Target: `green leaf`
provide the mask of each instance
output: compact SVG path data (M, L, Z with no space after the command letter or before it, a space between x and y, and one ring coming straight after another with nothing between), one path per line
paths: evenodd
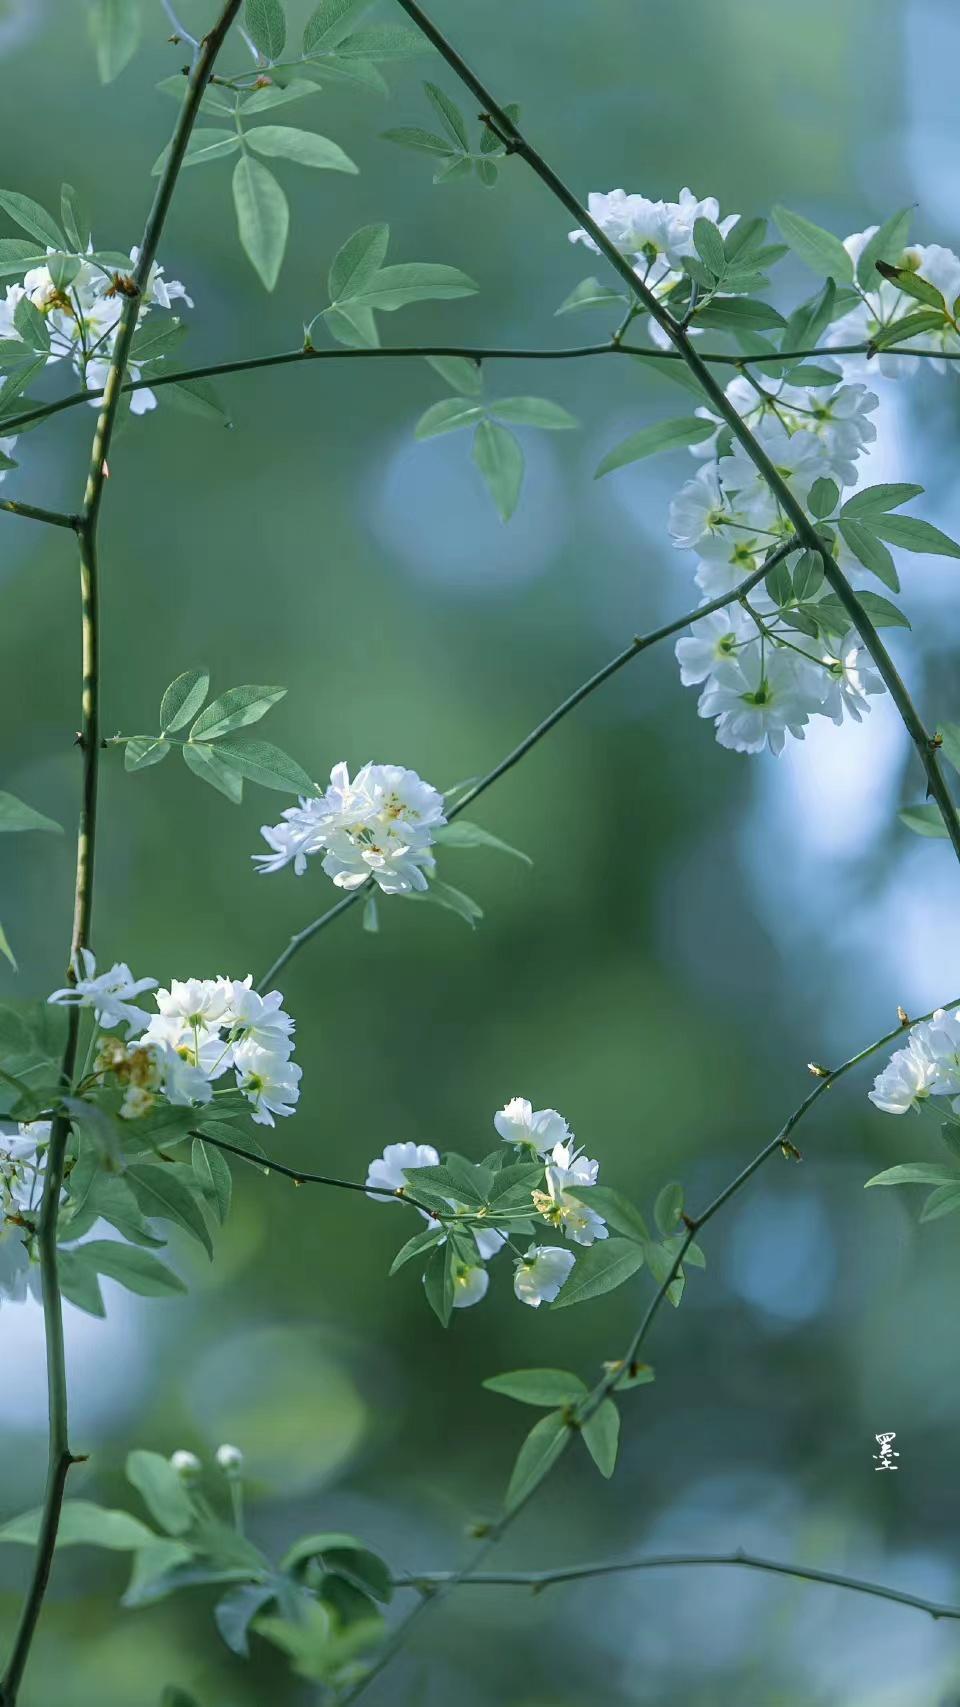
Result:
M459 817L435 832L434 841L453 847L485 847L511 855L532 867L533 862L530 856L508 844L478 825Z
M820 520L832 514L839 500L840 489L836 481L829 478L819 477L811 486L809 497L809 506L813 515Z
M241 1658L249 1657L248 1631L251 1621L264 1606L276 1596L276 1588L272 1583L239 1585L231 1590L218 1601L214 1609L214 1621L225 1644Z
M937 312L943 317L947 314L947 306L942 293L910 267L897 267L880 260L877 264L877 270L883 278L894 284L898 290Z
M90 27L95 47L98 71L101 83L106 84L114 80L130 61L138 45L141 28L141 0L95 0L89 16Z
M57 250L64 250L70 248L56 223L41 205L19 192L0 189L0 207L24 230L43 245L42 258L45 264L47 246Z
M448 1243L432 1252L424 1272L424 1286L428 1302L443 1326L448 1327L453 1307L453 1273L450 1260L450 1247Z
M484 1388L530 1405L546 1408L575 1404L589 1393L586 1384L576 1375L566 1371L547 1368L520 1370L488 1378L483 1381Z
M338 252L331 265L328 277L328 291L331 302L352 301L379 271L387 251L389 240L389 226L385 224L372 224L356 230Z
M622 1194L609 1186L590 1187L589 1206L593 1209L617 1231L638 1242L649 1241L649 1231L641 1212Z
M85 253L91 237L90 222L86 211L75 188L68 184L62 184L61 189L61 221L70 246L76 253Z
M31 267L45 264L46 247L35 242L28 242L18 238L1 238L0 243L0 277L14 273L20 274Z
M313 168L334 170L356 174L358 167L334 141L315 133L286 126L264 125L246 132L248 144L259 154L291 160Z
M284 792L308 795L316 794L316 785L301 766L280 748L268 742L256 738L234 737L217 743L216 754L221 761L247 779L266 787Z
M242 799L243 779L239 772L221 760L215 748L202 743L194 745L187 741L181 749L184 761L192 772L220 792L234 804L240 804Z
M209 704L191 726L189 740L208 742L260 720L272 706L285 696L287 690L283 687L246 684L227 691Z
M942 1186L933 1191L926 1199L919 1218L921 1223L936 1219L960 1209L960 1180L952 1186Z
M62 833L62 827L53 820L24 803L8 792L0 791L0 833L38 830Z
M423 87L440 120L455 146L465 152L470 152L470 141L463 116L456 104L444 91L431 82L425 82Z
M127 739L124 748L124 767L126 771L131 772L147 768L161 761L170 750L170 743L164 737L146 736L135 736Z
M881 351L905 343L914 338L932 331L942 332L944 325L943 313L926 309L911 313L875 330L871 336L871 346L874 351Z
M454 300L477 292L479 286L459 269L444 264L424 263L404 263L383 267L358 288L352 288L348 299L351 303L390 312L413 303L428 300Z
M785 325L783 317L769 305L750 299L735 297L717 297L702 306L698 306L695 313L695 324L732 332L760 331Z
M913 498L923 494L924 487L905 483L882 483L865 488L855 493L842 507L841 515L862 519L876 512L881 514L896 509Z
M419 152L434 156L448 157L450 152L450 143L442 137L419 127L398 127L380 133L384 139Z
M10 965L15 973L19 970L17 962L14 955L5 930L0 921L0 952Z
M482 420L476 428L473 445L473 459L484 479L503 522L507 522L515 511L522 484L525 464L522 448L514 435L505 428L488 420Z
M155 1534L147 1526L125 1511L101 1507L92 1501L65 1499L61 1506L56 1548L73 1545L88 1544L120 1551L135 1550L156 1540ZM17 1542L32 1546L38 1541L42 1512L37 1510L18 1516L0 1527L0 1541Z
M394 1259L389 1270L390 1278L409 1261L435 1247L445 1235L441 1227L429 1227L410 1238L400 1249Z
M255 90L244 97L241 103L241 114L244 119L275 107L293 102L320 92L319 85L300 77L282 86L274 83L267 87Z
M17 304L13 315L15 329L27 347L36 352L48 352L50 348L50 334L44 318L28 297L23 297Z
M652 1276L658 1287L663 1287L673 1271L680 1242L679 1236L662 1243L651 1241L644 1247L644 1255ZM683 1272L679 1269L667 1288L667 1297L674 1307L679 1306L684 1286Z
M131 350L131 358L140 364L158 361L178 348L186 335L187 329L183 323L175 319L166 321L159 317L152 316L135 334Z
M208 127L191 132L183 160L183 167L207 163L230 156L241 147L241 138L235 129ZM151 176L159 176L166 166L170 151L168 144L157 158L151 170Z
M478 396L482 394L484 381L481 367L478 363L468 358L449 356L428 356L426 361L454 391L469 396Z
M768 595L778 607L786 606L793 597L793 579L791 570L785 561L781 561L764 577L764 586Z
M883 538L899 548L915 553L941 555L953 558L960 558L960 545L940 530L921 519L895 514L872 515L870 524L873 530Z
M150 1297L168 1296L185 1292L186 1287L179 1277L147 1250L112 1240L93 1240L76 1247L72 1255L91 1271L116 1281L131 1292ZM168 1214L167 1210L151 1207L144 1194L134 1187L144 1212L151 1215ZM127 1178L135 1172L164 1173L165 1169L149 1164L128 1171Z
M870 526L841 514L839 521L839 530L845 542L861 564L873 573L894 592L900 591L900 584L895 565L890 553L872 530L873 523L880 514L870 512Z
M615 1404L611 1398L603 1400L597 1411L582 1424L581 1433L585 1444L601 1474L608 1479L612 1476L616 1463L619 1440L620 1418Z
M898 817L905 827L920 835L936 838L947 838L949 834L938 806L931 802L913 807L904 808L898 812Z
M772 216L785 241L802 262L818 275L832 278L839 283L850 283L853 279L853 264L840 239L812 222L778 204L772 208Z
M877 229L862 250L856 269L857 282L868 292L878 290L877 262L882 261L894 264L898 263L907 244L913 209L909 207L894 214Z
M174 732L182 728L198 714L204 703L209 687L210 677L208 669L200 668L184 672L176 677L165 690L160 704L160 724L164 733Z
M275 61L281 57L286 39L286 25L283 8L279 0L246 0L244 11L245 26L259 52L268 60Z
M858 590L856 595L859 602L876 627L910 627L909 619L890 601L881 596L865 590ZM834 595L828 595L811 607L821 621L831 632L842 635L854 625L843 603Z
M670 1182L662 1188L657 1197L654 1208L654 1218L658 1229L663 1237L669 1236L676 1229L682 1213L684 1197L683 1188L679 1182Z
M213 1248L209 1231L196 1198L178 1176L174 1166L154 1163L136 1163L128 1167L125 1176L132 1188L140 1207L148 1217L164 1218L180 1226L201 1244L212 1260Z
M75 1250L60 1247L58 1255L58 1268L60 1289L64 1297L77 1308L92 1316L103 1319L107 1314L96 1269L82 1258L82 1246Z
M624 304L627 300L623 293L600 283L595 277L589 277L574 288L555 312L556 316L598 306L608 306L614 303Z
M420 30L403 25L370 25L353 32L338 43L337 52L340 57L385 60L399 60L418 56L433 50Z
M303 37L303 52L309 55L322 45L331 46L346 34L351 16L364 8L369 0L321 0L307 22Z
M127 1455L125 1470L127 1479L139 1493L152 1516L164 1530L173 1535L184 1534L194 1523L196 1514L193 1504L180 1476L168 1459L154 1452L135 1449Z
M474 425L484 418L484 407L468 398L454 397L444 399L428 408L419 419L414 430L416 440L424 440Z
M237 163L233 176L233 193L241 244L267 290L272 290L276 284L285 251L289 226L289 209L283 190L268 169L245 153Z
M579 427L579 422L568 411L551 400L526 396L494 400L489 405L490 412L498 418L516 425L525 425L548 430L561 430Z
M792 574L794 597L801 602L814 598L819 591L824 581L824 571L821 557L817 552L803 551Z
M658 422L640 430L623 441L604 457L595 472L595 478L600 478L610 472L663 450L670 450L700 442L716 433L716 422L695 417L683 417Z
M715 224L704 218L697 218L694 224L693 236L698 255L712 274L717 278L724 272L727 259L723 237Z
M638 354L631 351L627 358L632 366L639 366L653 376L667 380L690 394L700 403L709 401L699 381L681 361L662 361L653 356Z
M901 1164L885 1170L866 1181L866 1188L877 1186L890 1186L914 1183L940 1186L947 1185L960 1187L960 1172L955 1168L949 1168L939 1164Z
M211 1204L221 1225L225 1223L228 1216L232 1198L232 1174L226 1155L214 1145L206 1144L199 1138L195 1138L192 1145L191 1158L193 1168L205 1196Z
M596 1298L622 1285L634 1275L644 1262L644 1250L631 1238L609 1238L598 1242L578 1252L575 1266L557 1298L550 1307L555 1310Z
M556 1410L541 1418L529 1432L521 1447L510 1478L505 1498L505 1506L508 1513L522 1505L549 1472L569 1443L571 1432L563 1411Z
M165 384L160 396L185 412L228 426L232 423L229 412L221 401L218 393L210 381L204 378L192 378Z

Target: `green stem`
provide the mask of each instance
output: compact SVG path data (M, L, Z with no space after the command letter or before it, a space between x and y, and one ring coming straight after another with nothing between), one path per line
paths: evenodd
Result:
M381 1188L298 1169L259 1155L242 1147L197 1130L192 1135L204 1143L252 1164L266 1173L274 1172L293 1181L296 1186L315 1184L403 1202L427 1214L433 1220L439 1219L435 1211L423 1204L406 1189Z
M649 361L673 362L685 360L680 351L618 343L615 335L610 341L598 344L552 348L509 348L445 344L367 348L334 347L321 349L303 348L208 364L123 383L124 394L148 388L155 391L169 385L251 371L319 361L417 359L435 356L460 357L474 361L562 361L604 356L640 357ZM777 352L770 356L752 357L712 351L700 351L700 360L710 365L727 366L746 373L753 361L765 364L787 364L807 359L872 353L870 344L858 344ZM95 399L100 393L93 389L78 391L2 420L4 434L13 434L28 425ZM960 352L923 351L906 348L886 350L882 354L960 360Z
M143 294L207 79L241 0L227 0L215 28L204 40L189 81L164 170L150 210L133 279L134 295L125 299L94 435L82 509L74 523L80 542L82 661L81 746L83 769L77 847L74 912L68 977L73 978L80 950L89 946L92 909L100 744L99 589L97 541L108 454L121 402L124 376ZM48 1470L33 1569L9 1660L0 1685L0 1707L14 1707L46 1590L53 1559L67 1473L75 1458L68 1445L68 1406L57 1248L57 1228L69 1126L68 1118L58 1115L53 1122L41 1206L38 1242L45 1326L49 1417ZM79 1033L79 1009L71 1006L60 1078L66 1088L74 1081Z
M559 1584L649 1570L698 1567L739 1567L821 1584L871 1596L923 1612L935 1619L960 1620L960 1607L938 1602L868 1580L830 1571L780 1562L739 1550L729 1553L682 1553L654 1555L633 1559L600 1562L536 1572L480 1572L462 1580L462 1586L525 1586L535 1593ZM413 1589L431 1597L438 1586L452 1585L455 1573L431 1572L395 1577L393 1587Z
M46 509L17 500L0 500L0 510L29 519L77 532L79 524L79 516Z
M923 723L905 685L875 627L836 561L825 549L816 528L757 439L729 401L685 331L639 277L578 199L528 140L472 70L414 0L396 0L485 109L482 117L492 117L510 151L520 155L593 241L663 331L700 384L706 396L741 444L795 530L798 542L821 556L827 580L845 607L893 700L926 772L929 793L940 808L956 856L960 861L960 821L940 769L937 747Z
M730 605L746 595L778 562L795 548L791 542L779 547L764 563L728 592L635 639L568 696L495 766L464 794L448 814L449 821L454 818L518 763L536 744L585 699L628 663L654 644L681 631L694 621ZM353 906L373 888L373 879L348 894L292 937L285 948L258 981L257 988L262 992L305 944Z

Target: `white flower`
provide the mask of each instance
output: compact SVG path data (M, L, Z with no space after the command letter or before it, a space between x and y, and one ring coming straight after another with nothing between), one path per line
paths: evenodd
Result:
M116 963L107 971L97 976L95 958L89 949L83 948L79 952L79 964L75 967L76 981L73 985L53 992L48 999L49 1003L94 1008L97 1022L107 1028L126 1023L128 1038L138 1035L148 1025L147 1017L139 1008L132 1005L133 998L147 990L156 988L157 982L154 978L135 979L125 963Z
M275 1126L274 1115L285 1117L291 1115L299 1098L299 1082L302 1076L300 1067L285 1057L263 1048L250 1039L238 1044L234 1051L234 1066L236 1070L238 1088L247 1096L254 1109L253 1119L256 1124Z
M166 1018L178 1018L191 1028L207 1028L221 1021L227 1007L227 993L221 980L201 979L189 979L184 981L171 980L170 989L158 988L155 999L159 1013Z
M323 868L337 886L351 891L372 876L384 894L426 891L435 862L430 851L434 831L446 822L443 797L413 771L399 766L366 764L351 782L346 764L335 766L324 799L330 814L326 829Z
M295 1023L291 1016L284 1011L282 993L275 990L262 996L252 988L252 974L242 981L220 980L225 1002L221 1023L230 1029L231 1037L237 1042L250 1039L277 1054L288 1055L292 1052Z
M494 1117L495 1130L504 1141L520 1146L527 1146L544 1156L556 1146L573 1138L565 1119L554 1109L533 1110L530 1102L524 1098L512 1098Z
M278 825L261 827L261 834L273 850L272 854L257 854L251 857L262 874L273 873L293 862L295 875L301 875L306 871L307 857L323 849L326 824L329 813L325 799L318 797L301 797L298 806L286 809Z
M906 1047L895 1052L888 1065L876 1078L872 1090L868 1093L871 1101L884 1112L897 1115L905 1113L930 1095L936 1075L936 1065L921 1047L914 1045L912 1040Z
M709 680L697 706L700 717L716 719L716 738L721 745L739 752L760 752L767 744L775 755L782 751L787 731L799 739L812 711L819 710L823 693L816 664L807 664L794 653L769 643L763 651L758 642L741 651L736 672Z
M814 481L828 473L828 460L820 439L804 427L790 433L779 420L767 421L756 430L755 437L795 496L804 503ZM719 473L725 492L736 492L738 507L758 526L769 525L772 499L768 485L744 447L737 439L730 456L719 459Z
M216 1463L223 1473L229 1477L236 1476L242 1468L244 1456L241 1450L235 1446L225 1443L217 1448L215 1455Z
M713 196L700 200L686 187L681 190L678 202L651 201L640 195L628 195L621 188L605 193L591 192L588 197L588 210L591 217L621 254L632 258L635 272L658 296L665 294L683 276L679 266L682 257L695 255L694 226L697 218L704 218L719 226L722 235L726 235L736 222L737 215L719 218L719 203ZM569 233L570 242L584 244L595 253L600 252L595 240L584 230Z
M838 725L842 724L845 711L857 722L862 721L863 714L869 710L868 696L884 692L884 681L870 661L856 632L852 630L841 641L837 657L824 655L826 690L821 710Z
M453 1272L453 1308L466 1308L480 1302L486 1294L489 1284L489 1276L482 1264L474 1265L463 1263L456 1263Z
M729 517L716 465L708 464L701 469L696 476L685 484L672 500L669 509L668 526L675 549L691 549L700 547L705 539L719 535Z
M405 1176L406 1169L434 1166L439 1164L439 1153L432 1145L404 1142L387 1145L381 1155L370 1162L364 1184L369 1188L374 1187L395 1193L409 1188ZM379 1201L388 1201L377 1193L370 1193L377 1196Z
M157 1049L157 1057L161 1088L168 1101L177 1106L187 1106L210 1103L213 1095L211 1083L202 1064L195 1064L178 1049L168 1044Z
M155 303L164 309L170 309L175 301L182 301L189 307L193 307L194 303L181 282L176 280L167 280L163 278L164 268L154 260L141 293L141 301L145 308ZM130 252L130 258L134 268L139 260L140 249L135 245Z
M598 1163L579 1155L572 1144L558 1144L552 1153L552 1159L546 1168L545 1191L535 1190L532 1194L534 1206L549 1224L560 1229L574 1242L586 1246L608 1236L608 1230L602 1218L583 1203L579 1194L595 1184L598 1176Z
M749 615L738 606L734 605L700 618L691 625L690 634L677 641L674 651L681 669L681 681L684 686L698 685L715 676L722 679L726 673L734 680L739 680L738 654L743 643L755 639L757 630Z
M475 1226L471 1229L480 1256L485 1262L497 1255L507 1242L507 1234L495 1229L486 1230Z
M514 1288L517 1299L533 1308L539 1308L541 1303L555 1300L575 1263L575 1255L564 1248L532 1245L516 1265Z
M4 437L0 435L0 460L13 458L13 452L17 442L17 435ZM0 467L0 482L6 477L7 469Z
M169 1461L171 1466L183 1480L190 1481L198 1477L202 1471L201 1461L194 1453L184 1449L179 1449L172 1454Z

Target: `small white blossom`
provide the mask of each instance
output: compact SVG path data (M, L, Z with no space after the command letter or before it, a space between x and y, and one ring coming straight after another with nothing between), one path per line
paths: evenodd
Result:
M96 975L96 960L89 949L83 948L79 952L79 964L75 967L76 981L73 985L53 992L48 999L49 1003L93 1008L97 1022L108 1028L126 1023L128 1037L138 1036L148 1023L147 1017L140 1008L133 1005L133 999L147 990L156 988L157 980L150 978L135 979L125 963L116 963L106 972Z
M170 1460L171 1466L184 1481L191 1481L199 1477L202 1472L201 1460L193 1452L183 1449L179 1449L172 1454Z
M380 1157L374 1159L369 1165L365 1182L368 1188L373 1187L392 1192L408 1189L405 1173L406 1169L435 1166L440 1162L439 1153L432 1145L404 1142L387 1145ZM376 1195L380 1201L390 1201L379 1197L379 1191Z
M710 678L698 702L698 715L716 720L716 738L721 745L738 752L755 753L768 746L774 755L781 753L788 732L800 740L811 713L820 709L824 690L819 667L800 658L794 652L769 644L763 652L758 643L741 651L734 671Z
M236 1476L242 1468L244 1456L241 1450L235 1446L225 1443L217 1448L215 1455L216 1462L221 1471L229 1477Z
M483 1264L473 1265L462 1262L454 1265L453 1278L453 1308L466 1308L480 1302L485 1296L489 1286L489 1275Z
M544 1157L558 1144L564 1144L573 1137L565 1119L554 1109L533 1110L531 1103L526 1098L512 1098L494 1117L494 1126L500 1137L506 1142L531 1148Z
M302 1076L300 1067L285 1057L263 1048L252 1040L247 1040L235 1046L234 1057L238 1088L247 1096L254 1109L253 1118L255 1124L275 1126L274 1115L285 1117L292 1114L299 1097L299 1082Z
M515 1293L519 1301L537 1309L543 1301L549 1303L555 1300L575 1263L575 1255L564 1248L532 1245L516 1265L514 1284Z
M252 857L262 873L272 873L292 862L297 875L303 874L309 855L323 853L322 867L338 887L350 891L373 878L384 894L425 892L436 863L431 850L435 831L446 822L443 797L414 772L401 766L366 764L351 781L346 763L339 763L332 769L330 783L321 800L302 798L297 807L287 809L278 825L262 827L261 833L273 852Z
M912 1044L895 1052L888 1065L876 1078L868 1097L878 1108L890 1114L903 1114L914 1108L931 1094L936 1077L936 1065L923 1049Z

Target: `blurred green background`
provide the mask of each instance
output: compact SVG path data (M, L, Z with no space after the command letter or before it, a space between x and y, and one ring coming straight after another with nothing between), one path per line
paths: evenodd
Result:
M385 903L378 937L353 912L303 952L282 980L305 1077L299 1114L268 1137L279 1159L356 1178L386 1141L409 1139L485 1153L494 1111L515 1094L562 1109L605 1178L646 1203L673 1176L699 1206L767 1139L808 1088L807 1059L839 1060L912 1011L960 994L957 880L948 851L897 828L895 806L921 793L887 704L862 728L825 725L777 762L721 752L663 648L616 677L470 813L532 854L536 868L451 849L442 870L487 911L475 935L442 911ZM517 516L502 527L471 464L466 434L414 444L412 423L445 389L426 364L339 362L226 379L233 432L162 409L125 431L113 454L102 535L106 730L152 729L161 689L178 671L208 661L217 691L244 680L288 685L265 730L321 779L338 759L401 761L442 787L484 770L632 635L695 603L691 563L668 546L666 504L691 467L683 453L592 483L601 454L642 422L679 411L674 387L615 362L489 365L488 392L551 395L583 422L579 434L522 433L529 469ZM614 1483L571 1454L499 1549L503 1566L537 1567L646 1550L750 1548L958 1600L956 1221L916 1229L917 1197L861 1190L878 1167L935 1154L936 1133L871 1110L865 1074L825 1098L799 1134L803 1167L775 1161L704 1238L710 1266L649 1341L658 1382L631 1395ZM488 1303L440 1329L411 1267L387 1282L391 1254L411 1228L397 1209L238 1171L236 1206L212 1267L175 1245L190 1298L146 1302L108 1285L106 1323L66 1310L76 1446L92 1455L72 1476L72 1494L123 1503L125 1451L239 1444L250 1458L253 1533L276 1552L310 1528L355 1530L403 1571L456 1565L470 1520L493 1513L530 1413L480 1389L484 1375L537 1363L595 1371L622 1348L650 1293L647 1277L571 1314L522 1311L496 1267ZM616 186L673 199L683 183L751 215L780 200L844 234L916 201L918 238L960 247L960 145L954 79L960 22L948 0L685 0L684 5L436 0L435 15L579 193ZM789 1581L694 1569L557 1589L541 1598L467 1588L425 1621L370 1702L520 1706L895 1707L960 1700L960 1635L907 1610ZM356 179L279 164L294 231L278 290L267 298L237 246L225 162L183 176L160 258L194 295L187 362L296 347L338 246L361 223L390 218L393 258L446 261L480 281L478 297L384 318L385 341L559 344L603 337L603 314L553 321L554 308L597 263L566 243L569 220L519 162L489 192L473 180L433 188L430 162L379 140L385 127L425 122L424 75L459 93L427 56L389 69L390 101L332 86L289 117L336 138L362 168ZM285 801L250 785L238 810L175 763L129 777L106 755L95 925L97 955L160 977L257 972L335 896L320 869L258 880L248 858ZM98 86L81 4L0 0L2 181L50 204L66 176L91 204L100 247L137 242L174 107L153 85L183 63L152 0L143 48L115 86ZM246 1666L218 1642L205 1592L122 1613L123 1559L82 1550L58 1559L22 1707L149 1707L175 1681L209 1707L311 1701L262 1643ZM70 826L77 797L78 601L71 539L2 516L0 673L5 785ZM61 981L72 881L72 837L0 838L3 914L23 971L0 971L0 995L42 994ZM883 386L880 445L866 477L925 479L929 518L957 529L955 377ZM37 1499L45 1452L41 1321L34 1306L0 1312L0 1512L9 1516ZM933 720L957 715L955 570L940 561L910 559L903 596L915 630L895 647ZM75 409L26 439L4 494L74 508L81 490L93 414ZM27 1556L11 1546L0 1555L0 1628L12 1624ZM875 1432L898 1431L898 1481L874 1477ZM809 276L783 266L786 290L809 291ZM211 8L182 0L187 22L202 26Z

